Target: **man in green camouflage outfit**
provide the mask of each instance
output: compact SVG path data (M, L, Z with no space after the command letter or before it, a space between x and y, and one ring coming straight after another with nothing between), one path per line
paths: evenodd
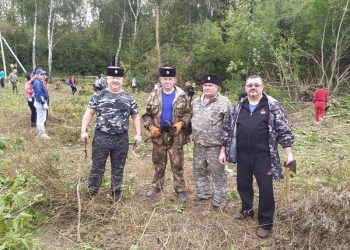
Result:
M192 103L193 114L192 121L192 129L194 145L193 158L193 175L197 191L197 195L193 200L200 201L212 198L212 205L215 210L219 210L223 209L227 201L227 177L225 171L225 165L219 162L219 157L221 146L220 134L222 129L224 118L231 104L228 98L221 95L219 92L220 81L218 76L214 74L208 74L203 77L202 83L203 85L203 94L195 99ZM213 183L213 189L210 180L211 178Z
M187 198L185 193L186 189L183 173L184 157L183 146L186 142L185 137L184 130L189 124L191 117L191 113L190 102L184 91L180 88L176 86L176 69L172 67L161 67L159 70L159 77L162 87L150 94L146 106L146 111L142 118L144 122L144 127L150 131L153 145L152 158L155 170L153 180L151 186L146 195L147 197L151 197L160 192L164 185L165 177L165 172L168 156L169 154L170 163L173 174L174 183L174 187L178 201L182 203L186 202Z

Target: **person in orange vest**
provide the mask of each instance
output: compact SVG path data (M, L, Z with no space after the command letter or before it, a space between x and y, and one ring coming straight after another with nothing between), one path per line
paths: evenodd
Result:
M325 114L325 109L326 111L327 104L329 97L329 91L321 86L320 84L320 88L315 91L313 97L313 101L315 112L315 116L316 124L318 124L322 121Z

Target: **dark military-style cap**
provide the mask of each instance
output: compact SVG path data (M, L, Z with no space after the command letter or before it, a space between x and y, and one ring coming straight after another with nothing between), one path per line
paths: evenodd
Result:
M202 84L207 83L212 83L217 85L220 86L220 80L218 76L219 75L213 74L208 74L204 75L202 80Z
M162 77L175 77L176 75L176 68L172 67L160 67L159 70L159 76Z
M123 77L124 73L124 70L122 68L115 66L109 66L107 69L107 76Z

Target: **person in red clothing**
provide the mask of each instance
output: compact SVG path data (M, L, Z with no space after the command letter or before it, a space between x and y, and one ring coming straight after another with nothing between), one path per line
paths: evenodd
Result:
M36 110L34 106L34 101L33 97L34 95L33 90L33 86L32 81L33 75L31 75L28 73L26 73L25 78L26 76L25 90L26 95L27 99L28 105L31 111L31 126L34 127L36 126Z
M321 86L320 87L320 88L316 90L313 97L313 101L315 112L315 119L317 124L321 121L322 121L325 114L325 111L326 109L329 96L329 91Z

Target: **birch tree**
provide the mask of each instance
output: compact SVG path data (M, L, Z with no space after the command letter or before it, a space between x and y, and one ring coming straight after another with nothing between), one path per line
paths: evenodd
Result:
M34 16L33 33L32 50L32 63L33 71L36 67L36 44L37 28L37 1L35 0L35 7Z
M134 26L133 39L133 43L135 40L137 35L138 23L139 16L141 12L141 0L133 0L131 3L131 0L128 0L129 6L134 19ZM134 5L135 7L135 11L133 6ZM133 1L133 4L132 3Z
M157 56L158 68L161 67L161 61L160 44L159 28L160 22L159 24L160 9L159 2L160 2L159 0L156 4L155 8L156 16L155 21L156 45Z
M120 28L118 42L118 46L115 57L115 66L118 66L119 58L120 53L122 45L122 41L124 32L124 28L126 20L126 15L127 17L126 13L125 9L124 9L122 18Z
M54 0L50 0L49 5L49 12L47 29L48 47L48 75L51 83L52 67L52 57L53 43L53 39L55 24L55 5Z

